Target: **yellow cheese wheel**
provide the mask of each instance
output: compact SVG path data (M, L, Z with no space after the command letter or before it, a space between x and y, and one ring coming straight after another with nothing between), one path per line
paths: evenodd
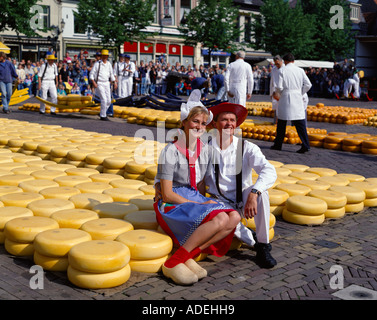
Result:
M144 174L147 168L151 166L151 164L141 164L135 161L128 161L125 166L126 173L127 172L133 174Z
M296 182L297 184L306 186L313 190L326 190L330 188L331 186L330 184L322 181L312 180L300 180Z
M255 219L253 218L249 219L246 219L246 226L251 229L255 231L256 229ZM276 223L276 219L275 215L271 214L269 216L269 224L270 228L272 228L274 227Z
M321 199L325 201L327 203L328 209L336 209L342 207L344 207L347 203L347 197L342 193L334 191L326 190L312 190L309 194L309 196Z
M77 188L82 193L103 193L104 190L110 189L114 188L109 184L104 182L84 182L86 183L81 183L76 185L75 188Z
M86 231L91 235L93 240L113 240L119 235L134 229L133 225L126 221L118 219L112 218L101 218L85 222L80 229Z
M329 209L323 214L325 214L325 218L330 219L337 219L342 218L344 217L346 212L345 207L339 207L341 208L333 209Z
M286 209L284 209L282 215L283 219L288 222L295 224L304 225L318 225L323 223L325 219L325 214L312 216L308 215L298 214L290 211Z
M69 164L62 164L56 163L58 164L47 165L43 168L46 170L55 170L64 171L71 168L74 168L74 166Z
M137 211L129 213L125 215L124 220L127 221L133 225L134 229L141 229L156 230L158 226L157 220L156 219L156 215L154 210L139 210L141 211Z
M115 188L120 188L137 189L137 191L140 187L147 186L147 183L143 181L131 179L127 179L123 178L124 179L119 179L110 181L109 183Z
M154 179L157 173L157 166L152 166L148 167L145 171L145 177L152 180L153 179Z
M31 210L33 212L34 216L49 217L55 212L60 210L67 209L73 209L74 205L71 201L62 199L44 199L40 200L37 200L32 202L27 205L27 208Z
M116 201L127 202L132 198L138 197L144 195L143 191L133 189L125 188L113 188L111 189L107 189L103 191L103 194L108 195L112 197L113 201Z
M377 177L375 178L368 178L363 181L368 182L369 182L377 184Z
M347 198L347 204L358 203L359 203L365 200L366 196L365 197L365 193L363 190L348 186L333 186L329 188L329 190L337 192L344 194Z
M129 173L125 171L124 176L125 179L130 179L144 181L145 177L145 175L143 174L135 174Z
M70 176L81 176L88 177L91 175L98 174L99 172L99 171L94 169L88 168L71 168L65 170L66 174Z
M96 212L100 218L110 218L123 219L125 215L132 212L137 211L140 209L134 204L126 202L112 202L110 203L102 203L95 206L94 206L92 210Z
M364 202L364 206L367 207L376 207L377 205L377 198L368 198L370 199L365 199Z
M287 184L294 184L300 179L298 179L294 177L288 176L290 175L279 175L278 173L277 177L277 181L278 180L280 185L280 183Z
M57 187L53 187L44 189L39 192L44 198L49 199L56 199L69 200L69 198L75 195L80 194L80 190L76 188L72 187L65 187L59 186Z
M358 153L361 152L361 146L353 145L354 146L350 145L344 145L343 143L342 148L343 151Z
M147 230L140 229L136 230L133 230L122 234L116 238L116 240L126 245L130 250L131 254L131 258L135 260L144 260L155 259L163 257L167 255L172 251L173 245L172 239L168 236L153 230Z
M9 174L11 175L6 175L0 176L0 185L15 186L17 186L22 182L36 179L32 176L24 174Z
M28 166L26 164L22 163L11 162L9 163L0 163L0 170L8 170L8 171L12 169L20 167L23 167Z
M77 150L72 150L68 151L66 156L67 158L68 159L74 161L85 161L87 155L93 153L92 151L79 149L80 150L75 149Z
M360 202L361 203L347 204L345 205L345 209L346 213L356 213L361 212L364 208L364 201Z
M41 143L37 145L36 151L39 153L45 154L49 154L53 148L58 147L62 144L59 142L55 142L53 143Z
M362 147L368 149L377 149L377 140L373 139L375 140L364 140L362 143Z
M155 193L155 189L153 185L149 185L145 186L142 186L138 189L141 191L146 195L153 195L154 197Z
M63 176L67 176L67 174L65 172L57 170L39 170L31 173L30 175L36 179L45 179L52 180L58 177Z
M103 162L103 166L106 168L113 169L124 169L127 162L132 160L131 156L127 157L123 157L117 156L116 155L114 156L105 158Z
M98 274L85 272L74 269L72 266L68 266L67 273L68 278L70 282L77 286L81 288L92 289L105 289L114 287L119 286L125 283L129 280L131 273L131 269L128 264L119 270L111 272Z
M286 202L286 208L290 211L296 213L308 215L322 215L328 209L326 201L321 199L308 196L295 195L288 198Z
M41 169L38 167L19 167L11 169L11 171L6 174L13 173L14 174L31 175L32 172L38 171ZM1 174L4 175L6 175L5 174Z
M352 174L345 173L341 174L338 174L334 176L337 177L342 177L347 179L351 182L356 181L364 181L365 179L365 177L361 175L356 174Z
M57 182L60 186L73 187L77 186L76 185L81 183L92 182L92 181L89 177L83 176L77 176L79 175L73 176L74 175L70 176L63 176L53 179L53 181Z
M92 239L89 233L81 230L70 228L60 228L58 229L48 230L41 232L35 237L34 242L34 249L43 255L51 257L60 257L67 256L69 251L74 245L87 241L91 241Z
M50 154L52 157L56 157L60 158L67 157L68 153L68 152L72 151L77 150L76 148L72 146L73 147L65 146L56 146L58 147L53 147L50 152Z
M25 243L21 243L13 241L6 237L5 236L4 246L5 250L9 253L15 256L32 256L34 253L34 246L32 242Z
M41 167L39 168L44 169L44 167L48 165L55 164L55 162L53 161L48 160L44 159L46 160L38 160L28 161L26 164L27 166L32 167Z
M270 163L271 164L276 168L281 167L285 164L284 163L277 161L272 160L268 160Z
M130 249L124 244L118 241L104 240L90 240L92 241L83 242L72 247L68 254L68 258L70 266L75 269L80 271L92 273L99 273L99 274L117 271L125 267L129 263L130 257Z
M33 259L35 264L40 266L45 270L52 271L56 271L60 272L65 271L67 270L69 265L67 257L54 257L46 256L42 254L37 251L34 251Z
M131 199L130 198L129 203L133 204L137 206L139 210L154 210L153 203L154 205L154 195L142 195L144 196L139 196Z
M4 231L6 238L13 241L17 242L26 243L34 241L35 236L40 232L47 230L59 228L59 224L54 220L46 217L31 216L29 217L21 217L13 219L9 221L5 224Z
M278 175L287 176L292 173L292 170L288 169L289 168L284 168L284 166L277 168L275 168L276 172Z
M60 210L53 213L50 217L58 222L60 228L68 228L79 229L82 225L84 223L91 220L98 219L99 217L97 213L91 210L83 209L63 209L65 210Z
M59 184L53 181L45 179L35 179L37 180L32 180L21 182L18 186L25 192L32 192L37 193L44 189L51 187L55 187L59 186Z
M23 192L23 189L19 187L13 186L0 186L0 197L7 194L14 193L18 193Z
M89 176L92 180L94 182L99 182L111 184L111 182L125 179L121 176L116 174L106 173L101 173L97 174L94 174Z
M296 195L305 195L307 194L312 190L308 187L303 185L286 183L282 183L277 185L276 184L275 189L277 189L286 192L291 196Z
M325 141L323 144L323 146L325 149L336 150L341 150L342 148L342 147L341 143L330 143Z
M317 174L321 176L332 176L337 174L338 173L334 170L329 168L315 167L310 167L310 168L305 171L307 172Z
M18 192L16 193L6 194L0 197L0 201L4 203L5 206L10 206L27 207L28 204L34 201L44 199L44 198L41 194L30 192Z
M102 165L104 160L105 159L112 155L108 153L91 153L93 154L88 154L85 160L85 161L87 164L98 165Z
M295 171L288 176L295 178L299 180L316 180L321 177L320 176L316 174L307 172Z
M129 263L129 267L130 266L132 271L146 273L156 273L161 271L162 266L166 261L169 257L169 255L159 258L155 259L143 260L137 260L131 259Z
M317 181L328 183L333 186L345 186L349 184L350 182L347 178L334 175L336 176L323 176L318 178Z
M359 182L355 181L349 184L349 186L354 187L360 189L364 191L366 195L366 199L375 198L377 197L377 183L375 183L368 181L363 181ZM1 201L1 197L0 199Z
M3 230L7 222L15 218L31 216L33 216L33 212L30 209L26 208L10 206L6 206L8 207L1 207L0 210L0 230Z
M113 198L110 196L106 194L90 193L84 193L82 194L78 194L70 197L69 200L73 202L76 208L88 209L90 210L91 209L98 204L103 203L109 202L113 202Z
M281 168L285 168L291 170L293 172L303 172L310 168L306 165L294 164L286 164L280 167Z

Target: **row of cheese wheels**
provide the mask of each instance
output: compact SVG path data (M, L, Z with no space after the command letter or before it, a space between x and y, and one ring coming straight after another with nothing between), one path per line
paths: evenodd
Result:
M102 134L77 130L67 128L36 125L35 124L25 125L25 123L20 121L4 121L4 135L0 135L0 147L8 147L11 151L28 155L33 155L44 160L50 160L60 164L64 164L71 165L75 167L83 167L95 169L100 172L118 174L122 175L127 178L142 180L150 184L154 183L151 178L154 174L145 169L149 167L156 167L156 163L160 152L165 144L141 138L122 136L112 136L108 134ZM9 134L5 135L5 130L9 130Z
M40 104L38 103L26 103L18 107L18 110L25 111L39 112L40 108ZM75 108L71 108L65 107L67 108L56 108L55 113L74 113L79 112L83 109ZM51 107L46 105L45 111L46 113L50 113L51 111ZM99 110L98 113L99 115Z
M370 117L363 122L363 125L366 126L372 126L377 127L377 116L374 116Z
M330 132L327 134L308 134L309 142L312 147L322 147L327 149L336 150L341 150L350 152L370 154L377 154L377 136L364 133L353 134L349 134L345 132Z
M355 124L364 123L365 120L372 116L376 116L376 112L374 109L362 108L355 108L340 106L325 106L321 103L314 106L310 104L307 108L307 120L317 122L327 122L336 124ZM275 112L272 108L272 102L247 102L246 106L248 110L249 115L268 117L274 117Z
M373 207L377 206L377 178L372 178L366 179L363 176L354 174L338 174L335 170L327 168L312 167L296 164L286 164L276 161L272 161L278 175L276 183L269 191L271 211L274 215L282 215L283 219L289 222L305 225L322 224L326 219L335 219L342 218L347 213L354 213L362 211L366 207Z

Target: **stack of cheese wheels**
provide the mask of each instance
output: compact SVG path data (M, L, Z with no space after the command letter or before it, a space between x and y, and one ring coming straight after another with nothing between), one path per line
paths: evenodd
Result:
M145 171L145 176L144 181L149 185L154 185L154 180L157 173L157 165L155 165L148 167Z
M80 243L71 248L68 254L68 264L67 275L70 282L79 287L90 289L100 289L116 287L127 282L131 274L131 269L129 264L130 258L130 250L126 245L118 241L106 240L93 240Z
M58 229L46 230L36 235L34 242L34 262L42 267L43 269L51 271L66 271L68 267L68 252L73 246L79 243L92 240L90 234L81 230L70 228L60 228Z
M99 219L98 215L95 211L84 209L79 209L73 208L75 209L70 209L60 210L53 213L50 217L58 222L60 228L68 228L79 229L85 222L90 221L95 219Z
M307 225L315 225L322 224L325 219L325 213L327 209L327 204L324 200L307 196L300 195L296 195L288 198L286 202L286 206L283 211L282 216L284 220L294 224Z
M338 175L333 175L335 176L323 176L318 178L317 181L318 181L330 184L332 186L345 186L349 184L350 182L346 177Z
M289 198L289 194L286 192L281 190L275 189L269 189L268 191L269 195L270 209L270 213L274 215L275 216L279 216L282 214L283 208L284 210L286 200Z
M169 255L172 251L173 245L172 239L167 235L151 230L138 229L124 233L118 236L116 240L126 245L130 249L131 255L130 265L132 270L140 272L153 273L160 271L163 263L167 260Z
M152 166L154 165L153 161L152 163L145 163L141 164L134 160L130 161L128 161L125 166L125 172L124 177L127 179L134 179L144 181L145 177L145 172L147 168Z
M269 241L272 241L274 237L275 233L274 227L276 223L276 219L274 214L270 213L269 218ZM242 219L242 223L248 228L253 229L251 230L256 231L256 225L254 217L250 219Z
M333 191L341 193L345 195L347 199L347 202L344 208L344 213L358 212L358 210L362 210L364 207L364 201L366 198L365 192L362 190L348 185L346 186L333 186L328 189L331 191Z
M327 209L325 213L325 218L336 219L341 218L345 215L347 202L347 198L345 194L331 190L312 190L309 194L309 196L323 200L327 203Z
M361 145L361 149L362 153L368 154L372 154L376 155L377 153L377 139L375 138L376 139L367 140L363 140L362 144Z
M158 226L157 220L156 219L156 215L154 210L138 210L140 211L135 211L127 214L124 216L124 220L132 224L135 230L136 229L140 229L157 230Z
M34 253L34 247L33 243L35 238L37 234L43 231L59 228L59 224L54 220L46 217L30 216L22 217L15 218L7 222L4 227L4 233L5 239L4 243L6 251L11 254L17 256L32 256Z
M114 156L105 158L103 162L103 168L104 166L103 172L107 173L111 173L118 174L123 176L125 172L125 166L127 162L132 160L131 153L128 157L126 156L118 156L116 153Z
M107 183L113 186L114 187L111 183L119 180L123 180L125 179L121 176L117 174L105 173L100 173L98 174L94 174L89 176L90 180L91 178L93 182L98 182Z
M363 203L365 207L376 207L377 205L377 181L375 180L365 179L367 180L361 181L354 181L349 184L350 187L353 187L364 191L366 197ZM357 208L356 204L354 209L360 209L362 207Z
M4 244L5 239L4 228L6 223L11 220L16 218L23 217L33 216L33 212L30 210L26 208L18 207L6 206L8 207L0 207L0 244Z
M79 229L86 231L91 235L93 240L115 240L117 236L121 234L129 231L134 229L133 225L126 221L114 218L101 218L99 219L91 220L84 223Z
M140 210L139 209L136 205L131 203L125 202L113 202L109 203L102 203L95 206L94 206L92 210L97 213L100 218L108 218L123 219L126 214L133 212Z

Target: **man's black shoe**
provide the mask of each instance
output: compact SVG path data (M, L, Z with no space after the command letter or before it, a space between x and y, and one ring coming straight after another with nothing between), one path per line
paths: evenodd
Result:
M100 120L105 121L111 121L106 117L100 117Z
M283 149L280 147L278 147L274 145L273 145L269 148L272 150L277 150L281 151Z
M40 114L45 114L45 112L39 111Z
M11 112L9 109L5 110L3 108L3 113L8 114Z
M297 151L295 152L300 153L302 154L305 153L309 151L310 150L304 147L302 147Z
M270 255L271 247L269 244L261 243L256 243L254 247L256 251L256 262L261 268L265 268L268 269L272 268L277 264L276 260Z
M51 115L56 115L56 113L54 112L50 112Z

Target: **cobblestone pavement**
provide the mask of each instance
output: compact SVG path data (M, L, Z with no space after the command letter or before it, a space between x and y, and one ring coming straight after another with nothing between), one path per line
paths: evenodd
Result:
M53 272L45 272L43 289L30 289L30 282L33 276L29 268L34 264L31 259L13 257L0 245L0 300L177 300L212 300L339 300L333 294L340 290L330 288L330 280L336 275L341 275L333 270L343 270L344 289L352 285L357 285L377 292L377 236L377 208L369 208L357 214L349 214L338 220L326 220L323 224L316 226L303 226L287 223L278 216L275 228L275 236L272 242L272 254L278 262L277 266L269 270L259 268L255 262L255 251L242 246L238 251L232 251L222 258L210 256L200 264L208 270L209 276L192 286L178 286L164 278L161 274L151 274L133 273L129 281L118 287L105 290L86 290L75 287L68 280L65 273ZM377 156L314 148L307 154L297 154L298 145L283 145L283 151L274 151L269 149L271 142L251 140L260 146L267 159L280 161L286 164L305 164L312 167L323 167L335 169L339 173L347 173L360 174L366 177L377 177ZM48 124L58 124L79 129L109 133L116 135L131 135L142 126L127 123L122 119L112 119L108 122L99 122L98 117L61 114L54 117L49 115L42 116L38 113L19 111L14 105L12 113L1 117ZM349 125L309 122L307 127L324 128L330 131L339 131L377 134L377 128L354 125ZM376 108L377 102L355 102L319 99L311 99L310 105L322 100L327 105L341 105L359 107ZM252 101L268 101L268 96L253 96Z

